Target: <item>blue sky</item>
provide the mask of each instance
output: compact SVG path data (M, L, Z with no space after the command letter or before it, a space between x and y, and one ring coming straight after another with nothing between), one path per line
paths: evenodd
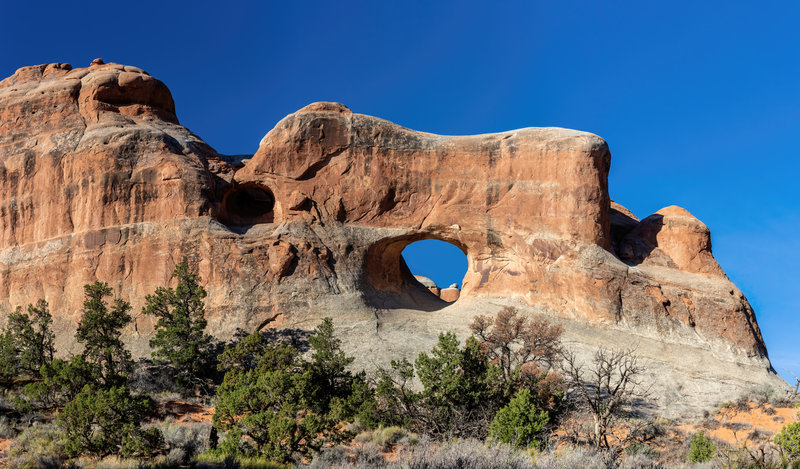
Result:
M61 2L6 5L0 21L0 76L9 76L22 65L56 62L87 66L94 57L142 67L171 87L181 122L222 153L252 154L262 136L282 117L313 101L341 101L356 112L377 115L411 128L443 134L471 134L534 126L561 126L593 132L607 139L612 153L610 195L642 218L671 203L683 206L711 227L715 257L753 304L775 367L800 371L798 271L800 228L797 140L800 134L800 2L586 2L234 2L88 2Z

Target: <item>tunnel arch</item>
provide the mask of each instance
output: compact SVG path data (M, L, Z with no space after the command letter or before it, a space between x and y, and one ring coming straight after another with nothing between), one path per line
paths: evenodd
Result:
M405 263L415 280L421 283L432 294L449 303L457 301L460 296L461 288L468 269L468 261L465 253L454 244L434 238L429 238L409 243L403 250L401 254Z
M447 306L450 302L442 300L440 296L434 295L430 290L414 277L402 254L406 247L415 242L425 240L437 240L453 245L461 251L466 258L468 272L470 264L470 259L467 247L461 240L432 233L412 233L382 240L372 245L368 250L366 258L366 271L368 283L376 290L385 294L393 295L394 302L398 306L413 309L436 309ZM464 291L466 284L460 286L459 295Z
M273 192L267 187L259 184L249 183L236 185L226 192L221 203L220 220L227 225L244 226L265 223L272 223L274 219L275 199Z

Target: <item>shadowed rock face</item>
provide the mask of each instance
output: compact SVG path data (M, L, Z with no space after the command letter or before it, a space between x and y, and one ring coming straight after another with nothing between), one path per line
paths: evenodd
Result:
M440 330L454 330L464 335L474 313L492 313L509 303L532 315L543 314L565 325L567 340L588 353L597 345L638 345L666 396L692 389L689 405L702 405L721 398L720 383L739 390L761 380L782 383L772 372L752 308L713 259L708 228L684 209L670 206L642 220L609 199L607 181L611 157L605 142L593 134L557 128L530 128L494 134L452 137L416 132L377 118L355 114L339 103L314 103L284 118L262 140L256 153L245 164L216 152L178 122L167 86L136 67L94 62L89 68L73 69L65 63L26 67L0 83L0 318L18 306L46 297L55 315L61 353L77 350L72 338L80 313L85 282L105 280L138 311L146 294L167 283L173 266L185 258L195 265L207 286L209 329L221 338L266 327L313 327L323 316L333 316L350 350L367 367L402 355L411 356L431 346ZM468 268L458 302L446 303L413 278L400 254L408 244L428 237L448 241L466 252ZM140 315L126 335L135 352L144 355L153 323Z

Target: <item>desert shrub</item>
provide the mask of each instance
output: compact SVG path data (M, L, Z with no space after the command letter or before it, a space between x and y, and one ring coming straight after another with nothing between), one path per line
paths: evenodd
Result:
M716 455L716 447L711 439L705 436L704 431L699 431L693 435L691 439L688 457L688 461L694 463L702 463L710 461Z
M159 430L163 437L164 445L164 449L167 453L166 458L166 462L174 464L187 464L197 455L209 451L209 446L212 428L211 424L207 423L177 423L171 419L156 423L152 426Z
M15 437L17 433L13 424L6 416L0 416L0 439L11 439Z
M53 425L41 425L37 424L27 428L21 432L13 443L9 453L10 467L21 469L58 468L67 467L67 454L65 450L66 437L61 429Z
M462 349L454 333L440 334L438 343L429 354L421 353L413 365L406 360L391 362L391 371L379 370L376 392L381 420L388 425L407 426L414 431L440 438L451 436L485 438L488 432L488 428L495 411L506 403L498 379L500 372L498 367L491 364L474 337L470 338ZM423 386L421 391L414 391L410 386L415 374Z
M367 430L359 434L355 437L355 441L364 444L370 443L375 445L382 451L387 451L396 444L403 442L414 442L417 438L415 434L409 433L406 429L396 426L384 427L380 426L373 430Z
M497 412L491 424L490 431L490 437L500 442L522 447L539 447L549 419L547 411L539 410L532 401L530 390L523 388L514 396L508 404Z
M218 399L214 417L214 427L226 434L218 450L220 454L230 456L263 456L279 462L288 462L298 456L306 456L319 449L324 442L339 440L347 435L337 429L340 422L358 418L364 422L371 411L372 392L366 384L363 373L354 375L345 368L353 360L340 351L340 342L333 336L333 322L327 317L310 338L312 352L311 361L305 361L294 347L280 343L269 343L262 337L252 335L222 354L219 366L227 371L217 391Z
M536 456L535 467L538 469L606 469L614 466L608 462L611 459L608 454L592 447L576 446L572 447L565 447L557 450L553 448L549 448Z
M187 262L183 262L175 267L172 277L178 280L176 287L159 288L152 294L146 296L146 303L142 310L143 314L155 316L157 320L155 327L155 334L149 345L155 349L152 354L155 361L169 365L174 371L174 378L180 389L187 393L193 390L206 388L205 378L209 378L214 362L212 337L205 332L207 324L203 299L206 297L206 291L200 284L200 277L190 272Z
M64 409L57 417L58 424L63 428L67 441L65 445L66 454L70 456L91 455L102 457L115 454L125 457L150 457L162 444L162 436L158 429L154 428L143 429L141 425L142 421L153 413L153 403L149 398L132 396L129 389L124 386L105 388L87 385Z
M412 469L427 469L431 468L444 469L480 468L485 469L534 469L536 466L528 453L503 444L487 444L481 441L473 439L465 439L436 444L429 441L403 449L398 458L401 467Z
M796 459L800 458L800 422L796 422L785 425L779 433L774 438L774 442L782 451L785 456L790 459Z
M291 469L292 466L275 462L263 457L238 457L226 456L213 452L209 452L198 455L195 459L194 464L197 469Z
M315 454L312 460L308 463L300 466L309 469L364 469L399 468L400 466L386 460L379 445L371 442L366 443L352 448L339 446L323 448L319 453Z
M625 454L619 462L618 469L660 469L664 467L661 463L659 463L652 452L637 452L630 454Z
M86 362L83 355L72 356L69 360L56 359L41 368L41 380L26 385L21 394L15 401L18 409L27 413L33 409L49 409L61 407L76 396L86 385L96 383L99 378L99 369L96 365Z

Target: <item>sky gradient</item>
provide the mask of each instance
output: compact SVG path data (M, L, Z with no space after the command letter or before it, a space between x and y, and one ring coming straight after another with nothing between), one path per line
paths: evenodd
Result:
M711 228L715 258L753 304L775 368L785 376L784 367L800 374L798 271L800 228L797 140L800 135L800 2L771 2L756 6L751 2L484 2L205 2L86 2L79 7L67 2L6 5L0 23L0 76L9 76L20 66L63 61L82 68L96 58L142 67L167 84L172 91L180 121L223 154L252 154L265 133L286 115L313 101L341 101L355 112L379 116L413 129L443 134L472 134L535 126L560 126L596 133L607 140L613 157L609 181L611 197L642 218L667 205L682 205Z

